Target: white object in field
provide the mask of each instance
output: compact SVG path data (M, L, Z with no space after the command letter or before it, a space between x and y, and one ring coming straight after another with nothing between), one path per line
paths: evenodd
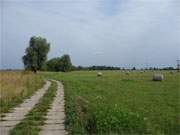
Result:
M174 71L171 71L170 74L174 74Z
M154 74L153 77L153 81L163 81L164 79L164 75L162 74Z
M97 75L98 76L100 77L104 74L102 72L98 72Z
M130 73L130 71L126 71L126 75L129 75Z

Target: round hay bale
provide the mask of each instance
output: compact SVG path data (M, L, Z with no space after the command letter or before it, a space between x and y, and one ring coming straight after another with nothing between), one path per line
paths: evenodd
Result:
M170 71L170 74L174 74L174 71Z
M103 75L103 73L102 72L98 72L97 75L98 77L102 77Z
M154 74L153 77L153 79L151 80L156 81L163 81L164 79L164 75L162 74Z
M127 70L126 75L129 75L130 73L130 71L128 71Z

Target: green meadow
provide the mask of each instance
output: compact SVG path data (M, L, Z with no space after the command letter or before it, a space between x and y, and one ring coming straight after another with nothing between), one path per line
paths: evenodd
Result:
M103 77L97 77L97 71L78 71L65 73L60 72L52 73L48 72L42 73L47 79L54 79L62 81L64 85L65 91L65 95L66 127L67 131L71 134L167 134L172 135L179 133L180 121L180 110L179 106L180 106L179 98L180 90L179 86L180 82L180 74L176 73L172 74L168 71L157 71L157 73L163 73L165 77L165 80L161 82L156 82L152 81L152 75L155 73L150 71L143 73L137 72L139 71L131 72L128 76L125 72L119 71L103 71Z

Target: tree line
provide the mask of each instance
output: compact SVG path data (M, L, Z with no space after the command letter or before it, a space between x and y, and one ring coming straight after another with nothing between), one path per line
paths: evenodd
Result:
M107 66L103 65L105 66L90 66L86 67L80 66L74 67L74 70L121 70L121 68L119 67Z
M34 71L36 73L38 70L43 71L56 71L56 72L60 71L65 72L77 70L119 70L122 68L110 66L91 66L87 67L77 66L77 67L72 65L71 59L69 55L67 54L64 55L60 57L53 58L49 60L47 60L47 56L50 50L50 45L45 38L33 36L33 37L30 38L29 45L26 49L25 51L25 55L22 57L25 69Z
M30 38L29 45L26 49L25 51L25 55L22 58L24 65L25 69L27 70L31 70L35 72L35 74L38 70L49 71L60 71L67 72L71 70L72 70L72 65L70 57L68 54L66 54L61 57L53 58L49 60L47 60L47 56L50 50L50 45L45 38L33 36L33 37Z
M30 38L29 45L26 49L25 51L25 55L22 58L24 65L24 66L26 70L31 70L35 72L39 71L37 70L43 71L59 71L66 72L74 70L127 70L124 68L109 66L91 66L87 67L79 66L73 66L72 62L71 64L71 59L69 55L68 54L64 54L63 56L50 59L51 60L47 60L47 56L50 50L50 45L45 38L33 36L33 37ZM144 70L176 70L172 67L158 68L154 67L150 67L150 68L141 69ZM131 68L133 69L128 69L131 70L136 70L136 67Z

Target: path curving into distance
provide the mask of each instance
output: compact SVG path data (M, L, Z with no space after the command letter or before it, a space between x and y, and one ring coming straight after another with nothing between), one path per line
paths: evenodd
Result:
M57 93L55 98L54 99L53 103L51 105L50 110L49 108L46 118L48 119L45 121L45 125L41 127L42 130L40 131L40 135L63 135L67 134L65 130L64 121L65 117L64 108L64 91L62 83L58 81L56 81L57 83Z
M43 88L40 89L35 92L33 96L32 96L28 99L24 100L24 102L17 107L16 107L10 112L5 114L5 117L1 118L0 123L0 135L8 135L10 130L14 128L16 124L20 123L22 119L23 120L24 119L26 114L28 114L28 113L35 105L36 104L38 103L40 99L45 93L47 91L51 84L50 81L46 81L46 83L43 87Z

